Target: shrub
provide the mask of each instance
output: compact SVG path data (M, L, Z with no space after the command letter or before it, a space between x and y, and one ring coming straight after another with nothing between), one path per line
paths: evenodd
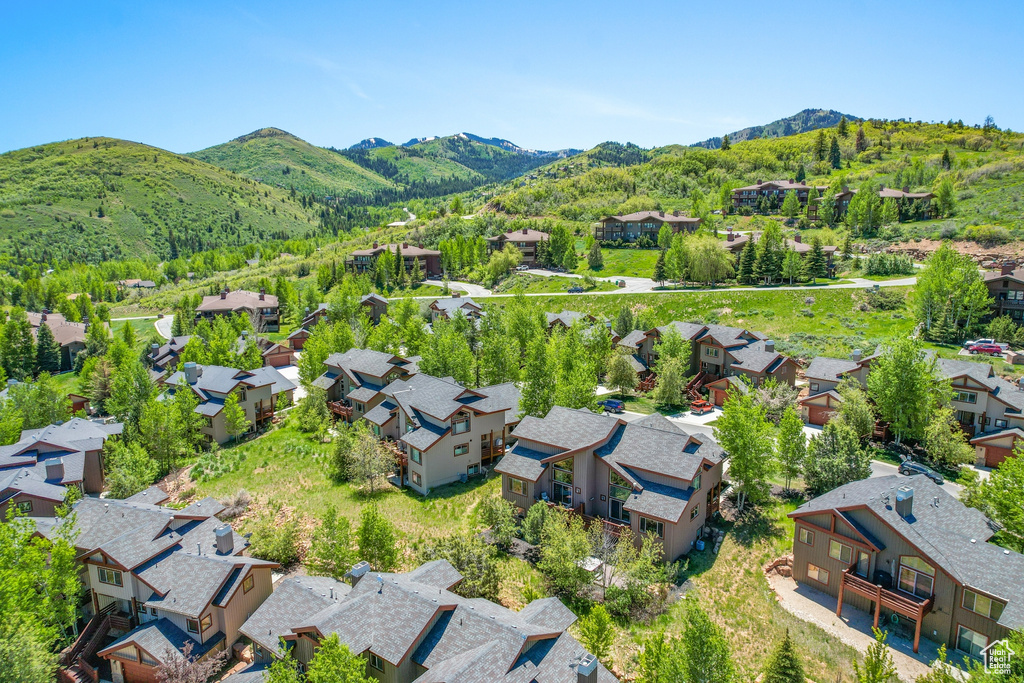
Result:
M491 528L491 534L497 544L501 547L509 547L517 531L517 526L514 508L511 503L500 497L489 497L482 502L481 518L484 523Z
M250 538L250 552L252 556L286 565L295 561L298 557L298 520L294 516L282 521L278 521L278 516L274 511L260 518L254 525Z
M879 253L869 255L864 271L865 275L872 276L907 275L913 274L915 269L912 260L907 256L901 254Z
M902 309L906 303L905 294L892 289L883 289L881 288L877 290L871 289L866 292L866 302L872 309L888 311Z
M218 516L225 520L237 517L244 513L248 508L251 502L251 497L244 488L220 501L225 507L224 511Z
M989 225L974 225L964 228L962 235L963 239L973 241L984 246L991 246L1009 243L1013 240L1013 237L1007 229L1001 226Z
M541 533L549 511L549 506L541 502L537 502L532 505L527 512L526 516L522 525L522 535L524 540L531 545L538 545L541 541Z
M497 552L494 547L485 543L477 536L454 535L433 541L425 547L420 557L423 562L444 559L450 562L464 578L454 590L465 598L481 598L497 601L500 587L500 571L497 560Z

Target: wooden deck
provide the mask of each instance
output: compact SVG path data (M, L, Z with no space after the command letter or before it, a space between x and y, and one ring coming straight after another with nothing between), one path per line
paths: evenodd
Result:
M618 523L608 519L584 514L582 511L583 503L573 508L569 508L551 501L540 501L546 503L549 507L563 509L567 509L570 513L581 517L588 528L593 524L598 523L602 524L605 532L617 538L625 531L631 528L629 525Z
M340 401L329 402L329 400L328 405L330 412L340 417L347 419L351 419L353 412L353 408L344 404L344 402Z
M934 604L934 597L930 596L926 599L921 599L886 589L856 575L852 566L843 571L837 603L837 617L842 615L844 591L849 591L874 602L874 627L878 628L880 617L880 608L884 607L902 616L915 620L915 630L913 652L918 653L923 617L930 612Z

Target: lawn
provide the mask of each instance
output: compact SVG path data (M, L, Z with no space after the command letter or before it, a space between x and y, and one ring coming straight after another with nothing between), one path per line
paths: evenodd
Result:
M533 297L530 302L547 312L557 312L567 308L615 320L622 306L629 307L634 313L644 315L644 324L661 325L675 320L725 324L763 332L779 343L780 350L798 357L825 355L844 357L854 349L872 350L877 343L893 336L909 334L915 326L912 312L906 308L895 311L863 311L859 308L864 302L864 293L858 289L804 290L769 289L754 291L681 292L677 293L588 295L565 297ZM906 295L910 288L892 288ZM500 306L504 302L498 298L495 303Z
M131 318L124 320L113 320L110 324L111 331L115 337L119 337L124 326L131 325L134 329L137 338L145 340L150 338L159 336L154 326L154 322L158 319L154 316L146 316L144 317Z
M494 293L511 293L522 287L524 293L543 294L564 293L572 286L580 286L586 289L587 285L583 279L560 276L541 276L528 273L517 272L494 288ZM617 288L614 284L603 281L597 281L594 287L587 291L610 291Z
M603 267L597 271L589 269L585 256L581 261L575 272L582 274L589 274L602 277L625 276L651 278L653 274L659 253L659 249L641 249L627 248L609 249L605 248L601 250L603 259Z

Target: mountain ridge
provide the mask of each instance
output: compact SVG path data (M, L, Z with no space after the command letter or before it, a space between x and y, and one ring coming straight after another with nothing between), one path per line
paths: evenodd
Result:
M748 127L740 130L727 133L730 143L734 143L763 137L772 138L784 137L822 128L830 128L836 126L844 115L849 122L860 122L863 118L854 116L830 109L819 109L807 108L791 116L782 118L767 124ZM690 147L701 147L707 149L720 149L724 137L713 137L700 142L691 144Z

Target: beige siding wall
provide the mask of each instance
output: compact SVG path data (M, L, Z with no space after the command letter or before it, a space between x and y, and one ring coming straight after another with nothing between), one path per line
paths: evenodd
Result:
M270 568L252 568L250 572L254 580L252 589L246 594L240 585L229 602L220 612L220 627L227 639L228 646L233 645L238 636L238 630L258 607L271 595L273 589L271 572Z
M420 487L412 484L412 488L422 493L430 489L458 480L460 476L467 474L470 467L481 465L481 434L487 434L495 438L503 438L505 421L504 412L486 415L471 415L469 431L459 434L454 434L450 432L422 454L422 462L418 464L409 459L410 472L417 472L422 478ZM468 445L468 452L464 455L455 456L455 447L463 444ZM451 423L440 423L449 427ZM404 425L405 419L404 413L402 419Z

